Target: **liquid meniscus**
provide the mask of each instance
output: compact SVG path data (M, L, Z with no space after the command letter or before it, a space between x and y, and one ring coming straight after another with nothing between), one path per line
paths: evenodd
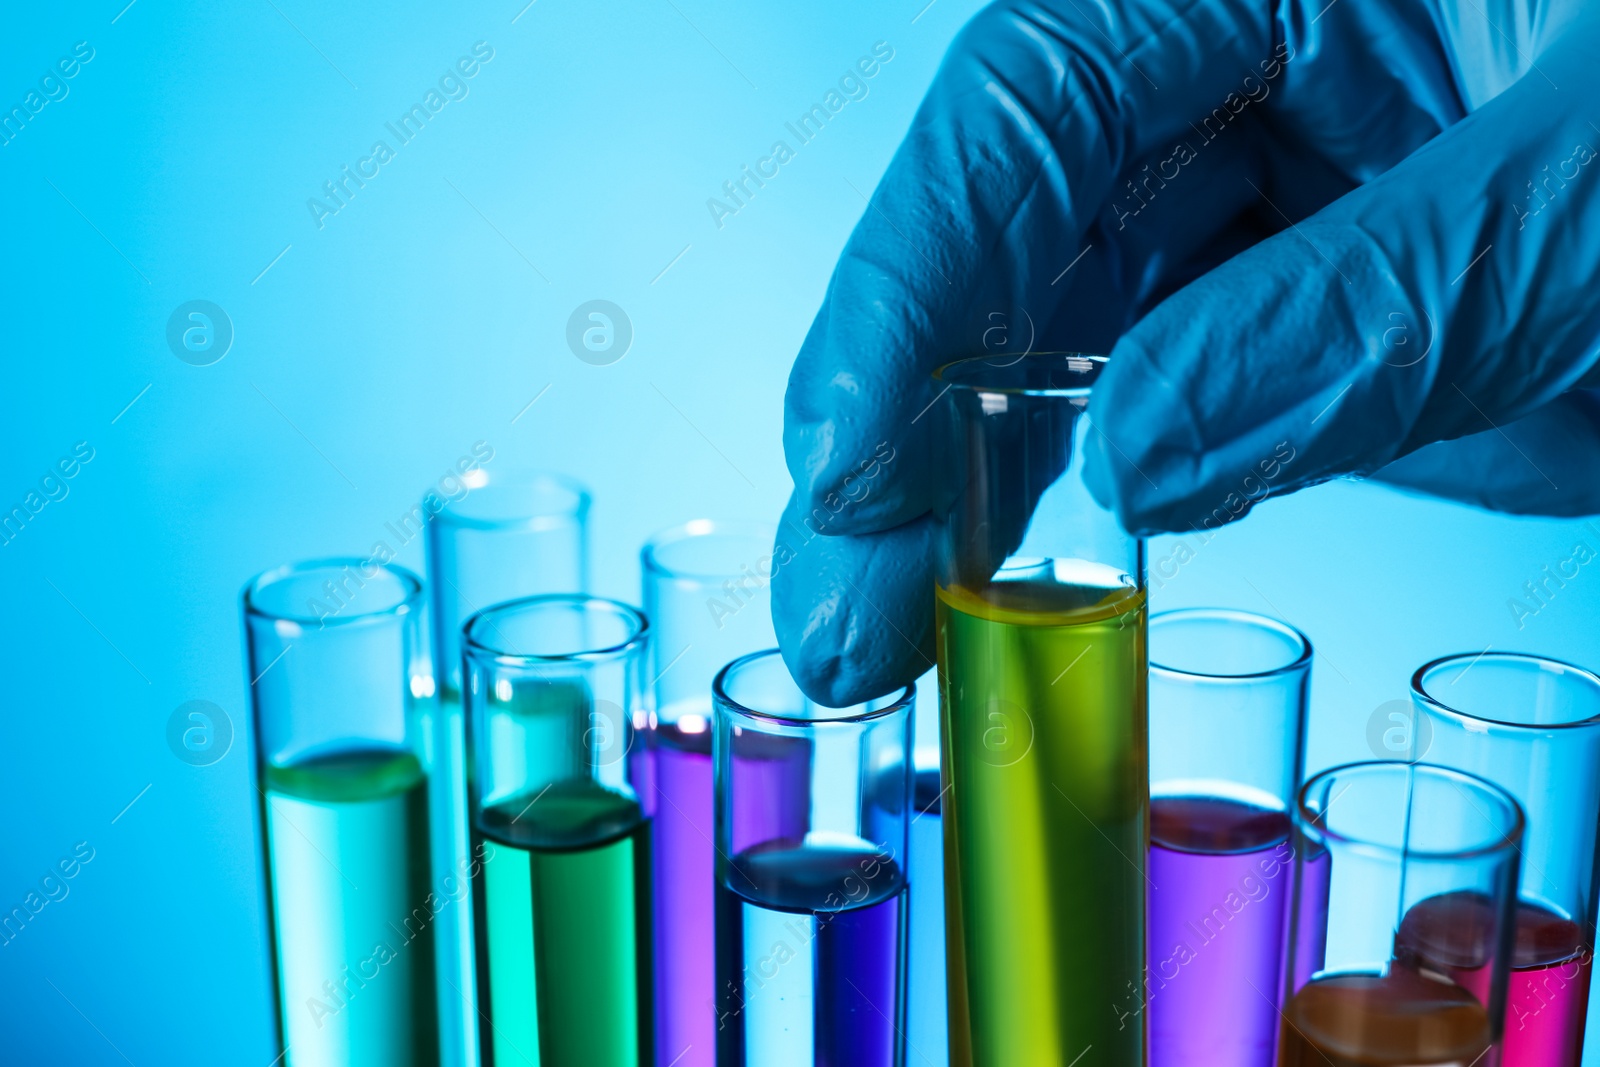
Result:
M1508 980L1506 1015L1499 1067L1575 1067L1581 1058L1592 958L1578 924L1533 901L1518 900L1515 910L1515 931ZM1489 998L1489 956L1495 940L1493 903L1484 894L1464 891L1438 895L1419 902L1406 913L1396 938L1396 955L1447 975L1486 1003Z
M1153 798L1149 871L1149 965L1146 988L1151 1064L1155 1067L1273 1067L1279 1021L1276 1011L1286 907L1292 875L1287 814L1208 795ZM1137 1002L1121 1010L1136 1015Z
M1072 1064L1084 1067L1141 1067L1145 1054L1143 1021L1120 1020L1110 1001L1143 983L1148 798L1145 597L1140 589L1084 587L1020 580L993 583L977 593L958 587L937 589L937 635L947 789L940 807L944 823L950 1059L955 1065Z
M286 1067L424 1067L438 1063L437 998L435 967L436 899L431 899L427 778L417 758L407 750L374 748L325 755L262 769L269 893Z
M649 908L650 827L637 801L588 779L568 779L526 796L516 796L484 808L473 827L474 853L483 856L474 884L474 931L477 947L481 1050L484 1067L513 1067L578 1064L588 1067L648 1067L653 1057L651 919Z
M1446 980L1428 977L1397 962L1386 975L1336 975L1313 980L1295 994L1284 1012L1279 1067L1473 1067L1480 1064L1492 1041L1489 1015L1471 992Z
M719 880L716 905L719 1004L717 1062L726 1067L807 1067L818 1064L889 1067L900 1065L906 878L894 859L864 845L857 847L760 846L734 856Z

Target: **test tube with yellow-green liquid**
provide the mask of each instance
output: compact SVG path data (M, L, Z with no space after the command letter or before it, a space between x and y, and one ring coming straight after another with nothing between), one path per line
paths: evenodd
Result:
M1124 1010L1129 992L1143 990L1148 790L1145 549L1090 497L1080 477L1090 391L1106 360L1077 354L1037 353L1007 363L981 357L948 364L935 373L941 424L934 427L938 545L936 634L942 723L950 1062L957 1067L1049 1063L1094 1067L1141 1067L1146 1058L1143 1019Z

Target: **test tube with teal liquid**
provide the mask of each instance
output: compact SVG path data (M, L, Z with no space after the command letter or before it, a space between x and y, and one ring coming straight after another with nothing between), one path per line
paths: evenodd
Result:
M1149 801L1146 678L1146 598L1143 542L1128 536L1090 496L1081 480L1083 445L1093 430L1084 411L1106 359L1067 353L1038 353L1003 362L980 357L949 364L935 372L934 518L937 548L936 641L942 710L949 1048L954 1065L1076 1064L1080 1067L1141 1067L1146 1057L1144 1026L1122 1026L1112 1001L1143 982Z
M463 630L463 677L467 733L480 1049L483 1067L649 1067L653 1045L650 822L634 778L645 747L634 731L634 715L643 705L647 625L642 613L614 601L577 595L548 595L504 603L473 616Z
M587 593L588 559L587 519L591 497L581 484L560 474L480 466L463 472L448 498L429 493L421 507L433 515L425 526L439 759L434 792L435 863L453 887L471 875L467 825L465 731L462 707L462 627L467 618L489 606L542 593ZM440 917L442 1067L470 1067L477 1063L480 1021L475 1009L476 981L470 907L452 905ZM402 519L400 533L411 534L411 526Z
M261 574L244 591L244 609L279 1036L284 1067L428 1067L439 1062L434 918L441 896L430 883L427 732L417 694L426 682L419 579L400 568L352 558L289 565Z

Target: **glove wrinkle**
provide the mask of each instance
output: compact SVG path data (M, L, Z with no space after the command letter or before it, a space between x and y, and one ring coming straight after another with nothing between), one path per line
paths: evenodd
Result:
M1102 343L1123 331L1094 396L1084 478L1129 529L1144 534L1231 522L1264 498L1358 472L1519 513L1564 513L1600 498L1600 404L1568 400L1575 386L1600 384L1600 162L1600 134L1580 111L1600 93L1600 4L1517 0L1190 0L1013 0L988 7L963 30L855 230L790 377L784 435L799 514L817 517L810 541L773 584L779 640L808 693L837 702L883 692L919 673L932 636L929 492L930 369L962 354L1010 355L1037 338ZM899 456L864 492L854 473L881 441ZM1000 329L1002 351L987 347L996 316L1020 330Z

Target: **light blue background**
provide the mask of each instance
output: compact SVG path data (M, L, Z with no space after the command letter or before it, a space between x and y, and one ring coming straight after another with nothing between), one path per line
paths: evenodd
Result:
M0 703L0 911L9 911L81 840L96 856L0 955L0 1063L267 1065L272 1057L267 955L258 885L237 593L248 576L281 560L364 551L477 440L496 448L493 464L560 467L593 487L597 592L637 598L636 546L654 529L698 515L773 518L789 491L778 436L785 376L841 247L972 0L748 6L696 0L584 3L405 5L378 14L296 0L196 5L113 1L12 11L0 47L0 107L10 109L80 40L95 56L0 154L5 223L0 511L10 511L79 440L96 456L0 554L1 656L11 683ZM1217 603L1282 614L1317 643L1311 768L1367 756L1366 721L1427 657L1493 645L1599 663L1600 563L1589 566L1519 631L1506 602L1581 536L1600 549L1600 528L1493 517L1364 485L1336 484L1262 506L1250 520L1221 534L1154 594L1156 607ZM717 229L705 203L881 39L895 59L738 214ZM495 58L321 230L305 204L378 137L480 39ZM182 764L165 744L167 716L192 698L219 703L235 724L234 750L210 768ZM636 330L631 352L609 368L580 363L564 343L568 314L595 297L622 305ZM226 359L203 369L177 360L164 340L169 314L191 298L221 304L237 332ZM422 570L420 539L400 559Z

